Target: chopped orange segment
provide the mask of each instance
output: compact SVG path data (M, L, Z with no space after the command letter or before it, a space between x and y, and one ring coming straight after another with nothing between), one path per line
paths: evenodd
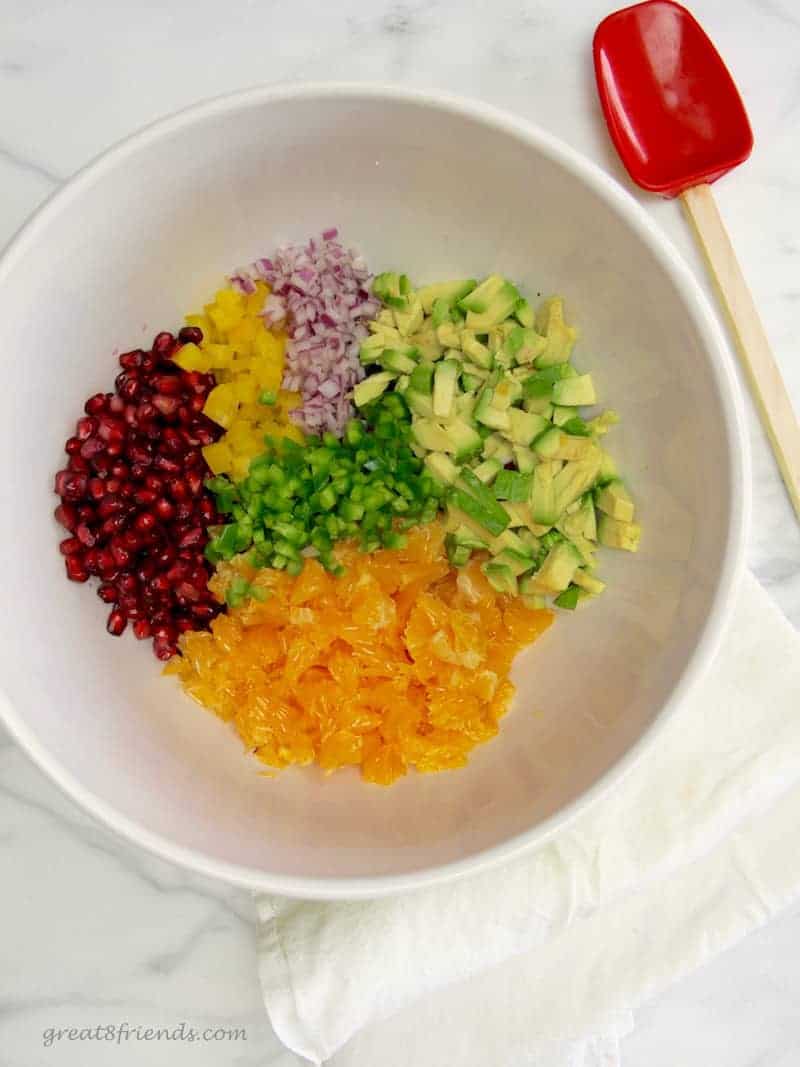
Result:
M176 674L187 692L236 728L245 745L272 768L315 761L326 771L356 764L366 780L387 786L414 766L419 773L462 767L472 748L494 736L515 692L507 674L516 652L536 639L552 622L551 612L526 609L519 600L498 594L484 578L477 560L453 573L444 552L444 530L439 522L410 531L406 548L363 554L351 543L340 544L335 553L346 569L342 577L334 578L312 559L297 578L275 570L254 571L241 557L220 567L210 586L221 598L233 577L244 576L258 595L213 621L210 632L188 632L180 639L181 655L171 661L166 672Z

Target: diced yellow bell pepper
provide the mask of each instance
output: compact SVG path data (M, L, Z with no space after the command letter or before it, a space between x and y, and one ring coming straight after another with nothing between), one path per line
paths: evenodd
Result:
M203 334L203 339L204 343L213 342L215 339L215 331L211 320L205 315L186 315L185 319L186 325L199 327Z
M204 447L202 451L204 458L212 473L216 475L226 473L230 471L233 460L233 455L230 448L226 442L223 440Z
M199 371L205 373L211 370L211 359L207 351L192 343L186 343L180 348L173 361L184 370L189 371Z
M248 294L245 298L245 310L248 315L258 315L263 309L264 303L270 292L269 286L265 283L261 281L256 281L256 289L254 293Z
M243 294L232 288L228 287L217 291L215 295L215 303L221 308L239 313L243 313L245 309L245 303Z
M237 392L237 398L240 404L252 404L256 402L259 394L259 384L252 374L246 373L238 376L235 381L235 385Z
M245 350L238 346L247 346L248 349L253 341L257 331L257 324L254 318L245 317L241 319L235 327L229 332L228 339L231 344L235 346L241 351Z
M214 387L208 395L203 411L208 417L218 424L226 428L230 426L237 412L238 404L235 385L231 383L224 383Z

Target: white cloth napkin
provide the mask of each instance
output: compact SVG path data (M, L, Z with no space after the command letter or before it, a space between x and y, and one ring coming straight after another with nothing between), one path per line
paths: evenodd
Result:
M275 1032L287 1047L316 1063L332 1060L335 1067L408 1067L485 1067L613 1067L620 1062L619 1040L633 1025L632 1009L643 999L718 953L775 913L800 891L800 639L752 576L744 576L728 633L707 677L625 780L542 848L507 865L452 884L385 900L351 903L310 903L259 895L259 967L265 1002Z

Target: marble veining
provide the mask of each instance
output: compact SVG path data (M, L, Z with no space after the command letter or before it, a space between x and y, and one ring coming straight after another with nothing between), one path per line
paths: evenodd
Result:
M621 181L627 181L600 122L589 61L591 32L612 5L608 0L496 0L491 4L468 0L296 0L291 4L252 0L225 10L211 0L168 0L161 4L56 3L52 0L4 0L0 63L0 244L66 178L105 147L152 119L203 98L261 82L338 79L393 81L422 88L434 86L483 99L529 117L591 157ZM174 868L117 839L62 796L0 730L0 1064L4 1067L183 1064L287 1067L301 1061L281 1048L264 1016L257 983L250 895ZM716 40L741 88L756 132L756 151L750 162L717 186L721 206L796 404L800 409L800 363L795 352L800 306L800 14L795 0L693 0L692 8ZM624 1045L626 1067L788 1066L800 1061L800 1019L795 1008L800 984L800 906L640 1011L637 1029ZM754 520L749 547L749 563L795 625L800 626L800 535L760 428L749 406L754 468ZM175 1026L185 1021L188 1027L244 1027L247 1039L202 1044L65 1042L45 1048L46 1029L126 1022L131 1026ZM700 276L703 269L677 205L635 192Z

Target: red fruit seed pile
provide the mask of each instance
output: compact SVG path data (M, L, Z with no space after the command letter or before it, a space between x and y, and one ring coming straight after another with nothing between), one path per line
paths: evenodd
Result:
M62 498L54 516L71 534L60 545L69 579L80 583L99 576L98 596L112 607L106 627L111 635L120 636L130 620L136 638L152 638L155 655L165 661L177 652L177 636L188 630L205 629L220 609L207 587L211 570L205 558L206 528L218 521L213 499L203 486L209 472L200 449L216 440L221 431L201 412L214 381L210 375L183 371L170 360L183 343L200 343L203 334L196 327L185 327L176 338L166 331L157 335L149 352L138 349L122 354L114 393L98 393L87 400L74 435L66 441L67 468L55 474L55 492Z

